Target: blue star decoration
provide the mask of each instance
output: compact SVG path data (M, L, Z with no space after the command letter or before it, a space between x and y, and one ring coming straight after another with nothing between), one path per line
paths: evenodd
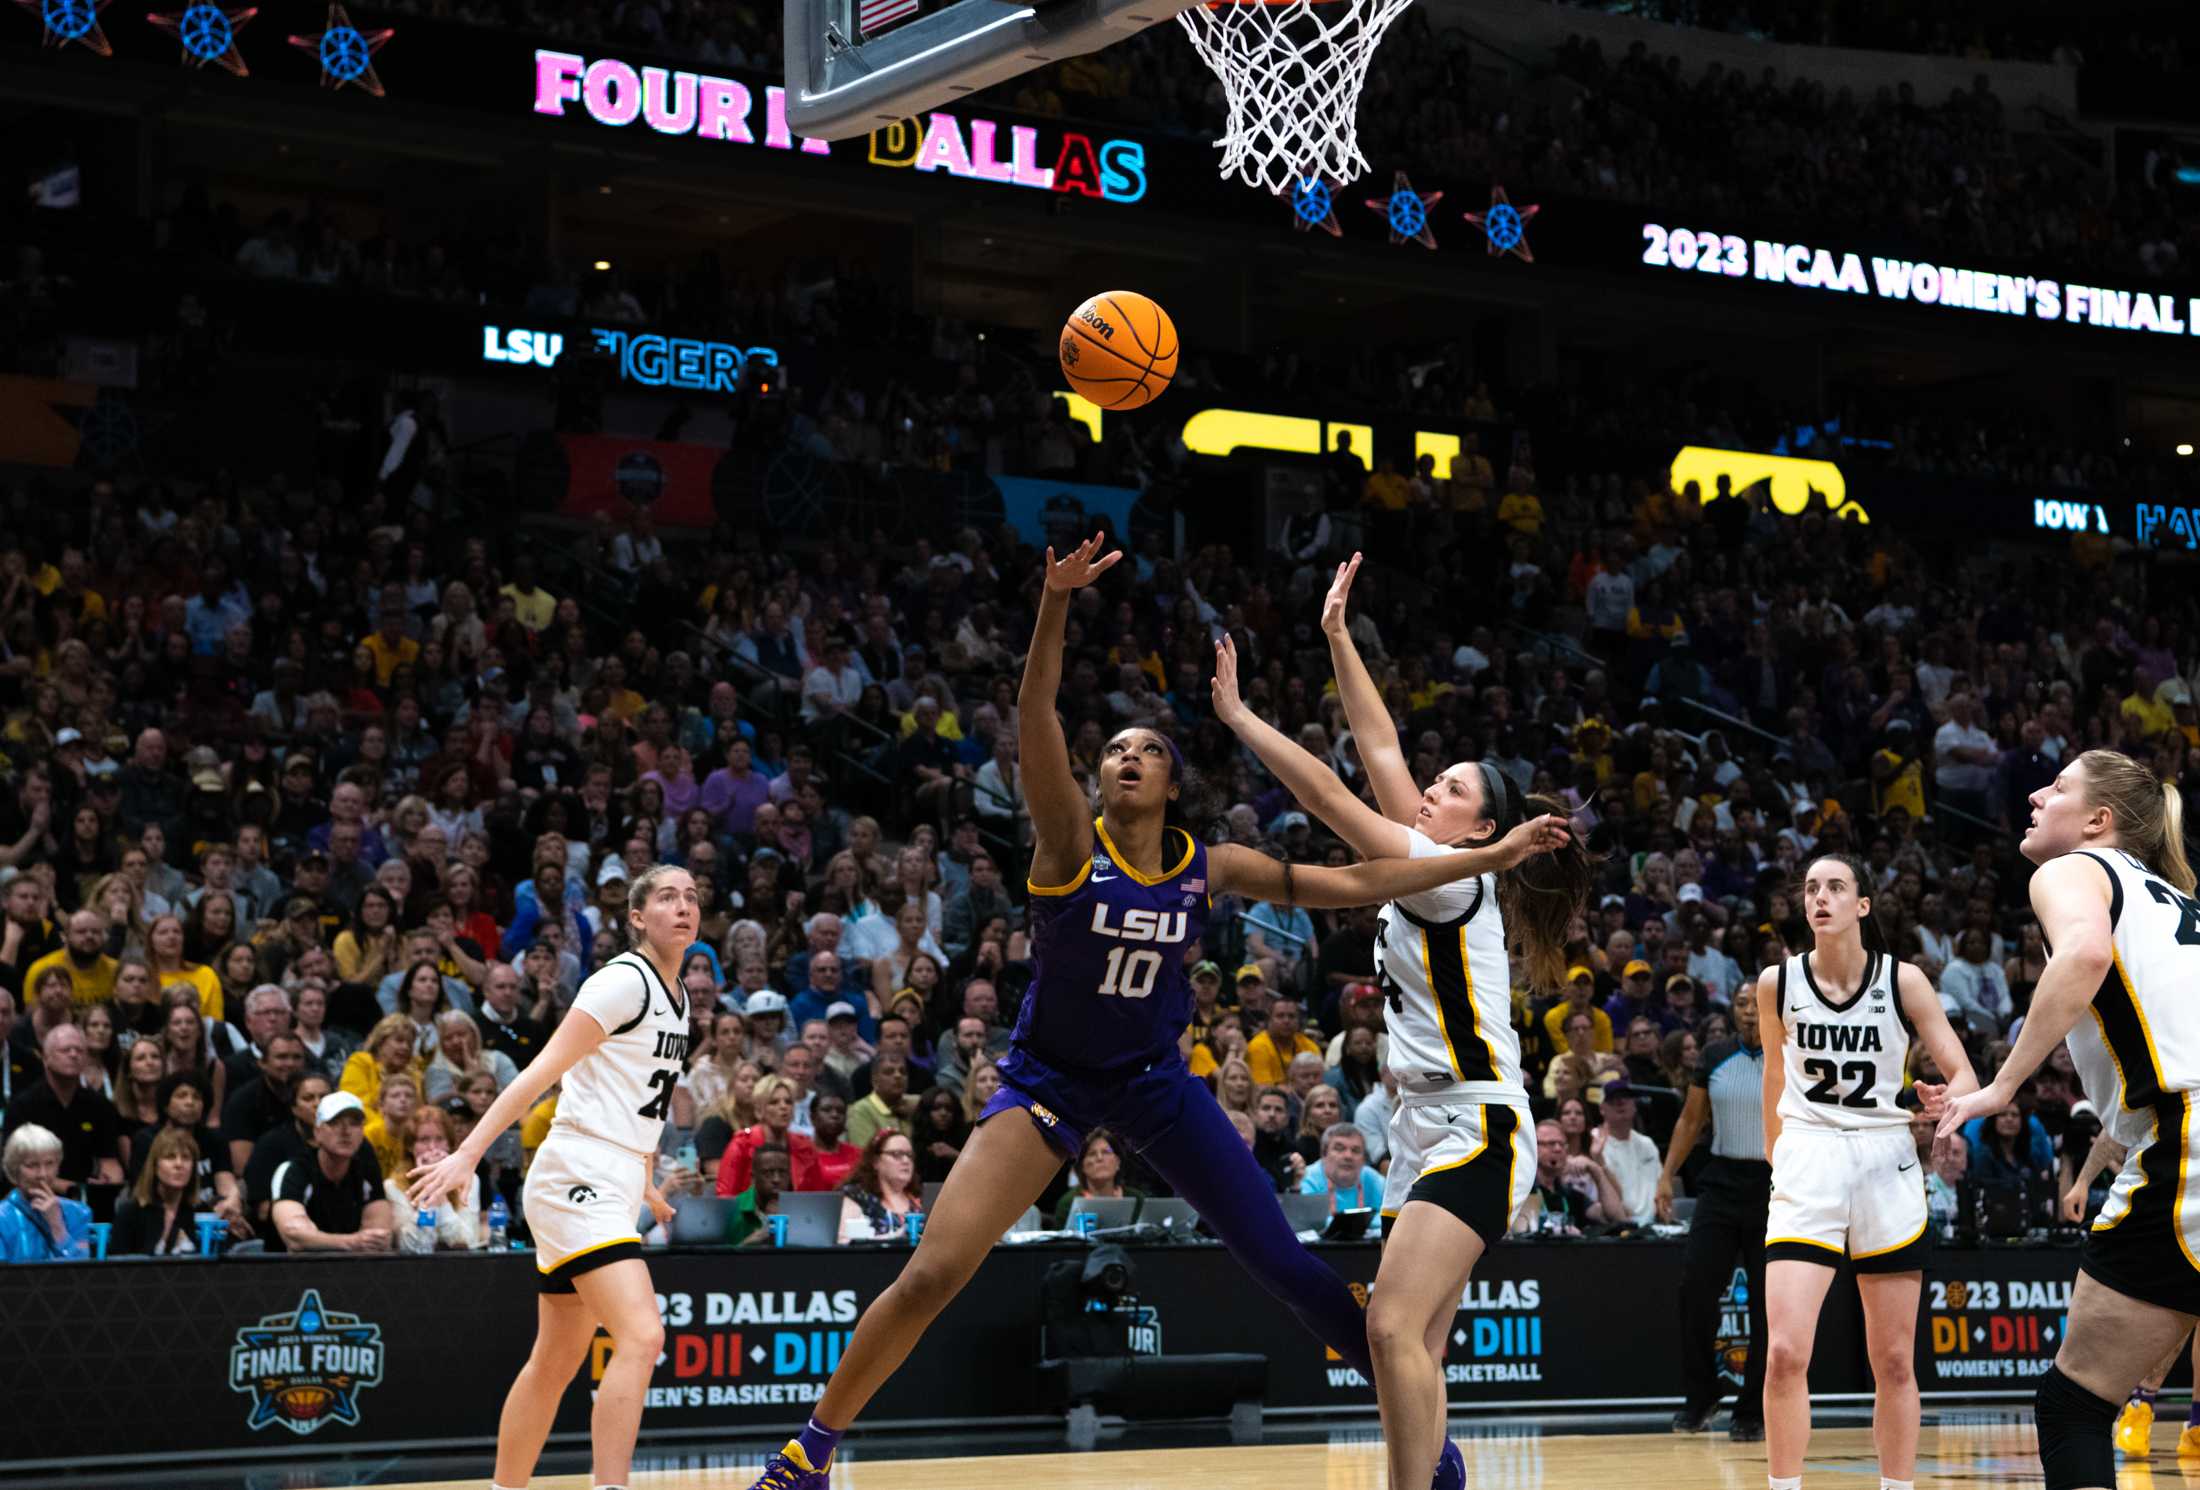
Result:
M374 97L385 97L385 90L373 66L372 58L395 32L388 28L364 32L353 25L342 3L330 3L326 27L321 33L289 36L290 45L314 54L322 67L322 86L335 89L354 84Z
M1303 233L1318 227L1334 237L1342 237L1342 230L1335 217L1333 184L1318 177L1309 176L1295 181L1288 191L1279 191L1277 195L1288 199L1292 208L1294 231Z
M247 1427L254 1430L277 1424L304 1436L331 1422L354 1427L360 1421L359 1390L381 1384L383 1352L379 1325L364 1323L355 1315L325 1309L318 1290L308 1288L290 1313L264 1316L256 1325L238 1328L231 1358L231 1389L251 1395L253 1404Z
M1393 246L1414 240L1432 251L1438 246L1429 222L1429 209L1442 199L1443 192L1430 193L1425 196L1414 191L1405 172L1397 171L1394 176L1392 193L1386 198L1368 199L1364 205L1384 214L1389 228L1389 241Z
M1527 225L1539 212L1539 205L1516 207L1510 203L1503 185L1495 185L1492 189L1489 207L1481 213L1470 212L1463 214L1464 220L1482 227L1488 255L1513 254L1524 262L1533 263L1534 256L1526 236Z
M240 78L250 72L236 47L236 33L257 14L257 7L226 10L208 0L197 0L180 12L148 15L147 19L157 27L176 36L182 46L182 64L197 69L212 61Z
M23 8L38 15L44 27L43 45L50 47L61 47L75 42L103 57L112 57L112 47L100 25L99 14L111 0L16 0Z

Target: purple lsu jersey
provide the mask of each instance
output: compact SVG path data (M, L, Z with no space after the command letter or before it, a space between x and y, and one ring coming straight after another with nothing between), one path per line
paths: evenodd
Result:
M1103 1072L1146 1066L1177 1055L1179 1037L1190 1021L1193 1000L1183 954L1203 935L1209 904L1205 845L1178 827L1164 830L1165 873L1150 879L1123 863L1098 820L1091 861L1066 886L1029 885L1033 981L1012 1036L1013 1044L1056 1066Z

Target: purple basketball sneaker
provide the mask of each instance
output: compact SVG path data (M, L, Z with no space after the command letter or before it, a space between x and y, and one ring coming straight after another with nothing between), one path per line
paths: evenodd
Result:
M1464 1490L1466 1482L1466 1471L1462 1453L1454 1441L1450 1440L1447 1433L1441 1456L1432 1480L1432 1490Z
M813 1468L807 1455L797 1440L790 1440L782 1450L768 1461L752 1490L826 1490L829 1483L829 1469ZM1464 1472L1462 1464L1455 1484L1463 1484Z

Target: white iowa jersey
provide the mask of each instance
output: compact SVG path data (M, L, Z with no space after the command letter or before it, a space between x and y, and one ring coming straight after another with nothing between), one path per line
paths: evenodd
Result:
M1519 1064L1519 1038L1513 1027L1509 959L1494 879L1482 876L1457 881L1383 906L1375 951L1378 981L1387 1001L1388 1064L1405 1092L1454 1092L1463 1100L1527 1105ZM1453 852L1411 828L1411 857L1426 858Z
M607 1039L566 1073L552 1130L569 1129L644 1155L654 1154L671 1109L671 1095L683 1068L690 1032L687 1003L639 953L627 952L613 958L581 984L572 1013L592 1017L607 1031Z
M2066 1039L2086 1096L2094 1103L2107 1133L2133 1151L2154 1141L2159 1117L2171 1134L2182 1131L2192 1092L2200 1086L2200 906L2120 849L2080 851L2100 864L2110 877L2113 963L2086 1019L2081 1019Z
M1897 1104L1904 1089L1912 1030L1901 1004L1896 981L1899 961L1873 951L1868 954L1862 981L1855 989L1822 987L1807 955L1790 956L1781 968L1779 1017L1784 1027L1784 1086L1777 1110L1783 1126L1852 1130L1907 1127L1910 1115Z

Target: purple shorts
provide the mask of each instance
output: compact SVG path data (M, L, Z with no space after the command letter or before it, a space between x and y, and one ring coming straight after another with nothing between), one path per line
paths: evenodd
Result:
M998 1062L1003 1084L978 1117L981 1123L997 1114L1019 1108L1027 1113L1050 1143L1074 1160L1091 1130L1106 1126L1133 1152L1139 1152L1175 1124L1188 1095L1212 1102L1208 1089L1175 1053L1149 1066L1112 1073L1080 1072L1052 1065L1027 1049L1013 1046Z

